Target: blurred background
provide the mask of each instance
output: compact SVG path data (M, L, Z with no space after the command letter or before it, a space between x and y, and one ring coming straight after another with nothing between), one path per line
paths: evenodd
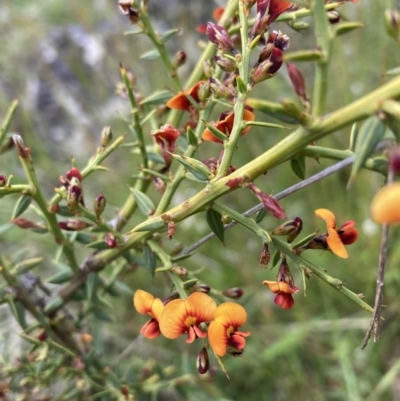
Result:
M246 400L250 401L359 400L400 400L400 268L399 228L391 227L384 295L385 308L380 341L361 351L360 347L369 324L371 316L316 277L307 282L307 291L295 295L295 307L284 311L273 304L273 294L260 284L264 280L274 280L277 272L259 268L258 260L262 245L257 237L238 226L227 232L225 247L215 238L197 250L194 256L182 262L182 266L197 273L202 282L219 291L234 287L242 288L245 294L239 301L248 311L248 322L243 329L251 332L243 358L224 357L231 380L227 380L211 356L212 370L209 377L198 377L195 362L200 346L196 342L188 347L183 337L173 342L162 338L151 341L137 335L146 318L136 313L132 306L132 292L140 288L162 298L169 296L170 287L160 275L153 281L148 271L142 267L127 269L118 297L108 299L113 308L103 308L108 321L91 318L84 322L85 330L94 336L93 346L120 378L142 380L140 400ZM105 0L42 0L16 0L0 3L0 35L3 39L0 61L0 117L4 115L12 99L19 98L20 105L10 131L21 134L31 149L37 172L47 197L51 197L60 177L71 168L71 157L81 169L100 145L100 132L108 124L116 136L129 134L125 118L129 117L129 101L117 93L120 62L135 73L138 88L145 97L157 89L172 89L160 60L151 61L141 60L140 55L151 49L149 41L140 35L123 35L133 27L117 8L117 1ZM334 211L340 225L347 220L355 220L360 232L359 240L349 248L349 260L340 259L329 253L312 252L304 255L341 280L354 292L364 294L366 302L373 306L381 229L369 219L369 205L373 195L382 184L382 176L364 171L349 192L345 190L350 170L344 170L281 201L289 218L302 217L306 234L325 227L313 210L324 207ZM389 80L383 74L400 63L399 45L385 33L383 16L386 8L400 6L391 0L361 0L356 4L347 4L340 8L342 20L361 21L365 26L336 40L331 65L327 109L328 113L360 97ZM159 33L179 26L183 33L167 42L172 56L178 49L186 52L189 61L178 71L183 81L188 77L200 54L197 41L206 39L192 28L211 19L212 9L225 3L210 1L149 0L149 9ZM111 171L95 173L83 184L88 205L100 193L107 198L106 217L112 218L129 193L126 184L138 171L140 159L127 148L121 148L104 163ZM0 198L0 254L7 256L21 252L32 257L45 256L45 262L34 270L44 282L55 273L52 261L55 257L52 238L8 226L17 196ZM6 305L0 305L0 365L14 360L27 348L18 335L20 329ZM236 166L242 165L273 145L284 134L280 131L253 128L242 140L234 160ZM252 96L277 101L296 97L283 67L276 77L257 86ZM199 215L179 224L176 235L166 247L188 246L209 232L204 215ZM286 164L257 179L256 184L268 193L276 193L299 181ZM274 26L291 37L291 50L314 48L313 28L298 33L282 22ZM24 175L14 149L0 156L0 174L14 174L16 182L24 182ZM247 191L239 190L223 198L226 204L243 213L256 202ZM317 143L341 149L348 149L350 126ZM183 184L173 200L177 205L203 187L189 181ZM332 164L330 160L309 159L305 170L308 177ZM312 93L313 63L297 63L306 78L308 93ZM219 146L211 143L202 146L198 154L199 160L218 155ZM289 261L297 286L303 287L299 269ZM278 222L269 216L261 223L264 228L273 229ZM148 379L154 380L156 373L160 379L160 391L154 392ZM127 226L127 230L144 218L139 214ZM148 195L156 202L160 194L151 189ZM258 112L257 119L276 123ZM167 381L175 377L183 377L170 386ZM89 252L82 248L77 254L82 258ZM111 267L103 272L104 277L111 273ZM193 374L189 380L184 379L187 373ZM151 143L150 130L145 134Z

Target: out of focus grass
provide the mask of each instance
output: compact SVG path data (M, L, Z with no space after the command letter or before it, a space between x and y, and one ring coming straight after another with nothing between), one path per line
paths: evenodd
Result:
M307 292L296 295L296 306L285 312L273 304L273 296L260 284L263 279L273 279L276 273L258 268L258 258L261 248L258 239L237 226L226 234L226 248L215 239L200 248L195 256L182 263L190 270L204 269L200 276L203 281L220 290L235 286L243 288L245 294L242 301L250 317L246 328L252 333L242 359L225 358L231 381L215 368L213 381L203 380L163 391L158 400L239 400L258 401L351 400L400 400L400 329L398 288L400 283L399 228L391 229L384 297L385 308L380 341L361 351L360 346L369 323L370 316L315 277L307 282ZM110 124L117 135L127 133L120 115L129 113L128 102L115 94L115 85L119 80L118 62L131 67L137 77L139 86L146 95L156 87L166 87L168 81L159 62L140 61L138 55L149 48L148 42L139 37L122 35L131 28L118 11L115 2L100 0L41 1L21 0L0 5L0 35L5 38L0 57L0 110L2 115L13 98L19 98L21 104L12 129L21 134L32 149L39 175L49 196L60 175L68 171L71 156L75 157L79 167L97 149L102 126ZM369 204L373 194L383 182L380 176L367 172L362 173L350 191L345 190L349 171L344 171L295 194L282 202L290 217L302 216L306 233L323 228L323 224L314 215L315 208L326 207L335 212L340 223L353 218L361 232L359 240L349 248L350 259L342 260L330 254L314 252L307 256L358 293L364 293L366 302L373 304L380 237L380 229L369 220ZM399 48L383 31L383 11L394 2L382 0L362 0L357 4L343 6L343 19L362 21L365 27L341 38L336 43L330 73L328 112L346 104L386 81L382 74L399 62ZM96 348L112 363L130 345L131 352L118 360L118 370L130 366L134 375L142 362L174 370L172 376L187 372L195 373L196 344L188 347L182 339L172 342L160 338L152 342L138 337L139 328L144 321L132 308L129 294L114 300L113 323L91 321L85 322L95 337ZM206 20L215 3L208 3L149 0L158 26L162 31L177 25L185 30L171 45L171 52L181 48L188 53L190 61L183 71L185 76L196 61L198 36L189 29ZM108 201L107 213L110 218L127 195L125 180L137 171L138 160L126 150L122 150L107 162L112 171L92 176L84 185L89 198L103 192ZM255 129L241 141L234 163L239 165L253 158L276 142L282 133ZM26 246L32 255L48 254L50 245L33 234L21 235L21 231L14 229L0 239L0 252L10 254ZM255 94L275 101L294 96L284 68L275 78L260 85ZM260 178L256 183L264 190L275 193L299 181L286 166L282 166ZM186 247L208 232L204 217L200 215L180 225L171 247L182 241ZM147 272L139 269L125 278L132 290L143 288L162 297L169 295L164 281L158 277L153 283ZM312 32L296 33L282 23L277 27L291 36L292 49L313 46ZM12 173L21 181L23 174L14 154L1 155L0 173ZM244 212L255 201L244 191L236 191L224 200ZM320 142L346 150L348 145L349 127ZM0 224L9 221L15 198L0 199ZM324 160L307 160L307 176L333 163ZM16 327L7 320L9 327L2 330L4 344L11 344ZM310 93L312 88L313 67L301 63ZM202 157L216 156L217 148L212 143L199 150ZM173 201L178 202L192 194L195 188L187 184ZM43 281L53 273L50 264L42 268ZM6 360L18 355L8 348L3 355ZM276 222L267 217L262 224L272 229ZM293 264L296 283L301 287L301 276Z

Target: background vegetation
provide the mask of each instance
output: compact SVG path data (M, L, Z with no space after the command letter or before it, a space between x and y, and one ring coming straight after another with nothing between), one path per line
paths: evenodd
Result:
M293 400L400 400L400 329L398 289L400 282L399 227L391 228L384 296L385 310L380 341L361 351L360 347L371 316L316 278L307 283L307 297L297 293L295 307L286 311L273 305L273 296L260 282L265 279L273 279L275 273L257 267L261 243L244 229L236 227L226 233L226 248L215 238L199 248L195 256L181 263L190 271L203 270L198 276L217 291L239 286L245 292L240 301L250 315L245 328L252 333L242 358L225 358L231 381L227 380L214 361L210 378L197 376L195 361L199 349L197 343L188 348L183 338L173 342L162 338L153 341L137 336L145 318L133 311L131 294L140 287L164 299L170 290L159 276L153 281L147 270L134 264L125 271L118 298L107 296L108 306L104 305L104 316L90 317L82 321L82 332L93 335L92 349L108 366L116 369L116 376L122 381L131 377L141 378L141 400ZM116 135L129 134L123 119L130 111L129 101L117 93L116 86L120 82L119 62L133 70L143 95L169 84L160 62L140 60L140 54L149 49L149 42L141 36L122 35L132 27L119 11L116 2L104 0L41 1L20 0L2 4L0 8L0 34L4 41L0 58L0 115L4 115L11 101L16 98L21 102L10 130L22 135L26 145L31 148L38 176L49 199L58 181L71 167L71 156L81 168L99 146L102 127L109 124ZM382 177L370 172L361 173L351 190L345 190L350 170L343 170L281 201L289 217L301 216L307 233L324 227L314 215L315 208L327 207L336 213L340 223L353 218L360 230L360 239L349 248L350 259L342 260L329 253L307 255L357 293L364 293L366 302L373 305L381 229L369 219L369 203L382 182ZM399 46L384 32L384 9L397 6L393 0L361 0L356 4L347 4L340 9L343 19L361 21L365 26L336 40L329 78L328 112L349 103L387 80L383 73L399 64ZM206 38L193 31L193 27L209 20L216 2L150 1L149 6L157 28L163 31L179 26L183 33L167 43L172 54L184 49L189 59L179 72L182 77L188 76L199 55L197 42ZM32 272L51 288L58 286L47 281L58 272L51 237L8 226L17 199L16 195L0 199L0 252L4 257L46 257ZM126 183L138 172L138 156L122 147L106 161L109 172L97 172L84 182L85 200L89 205L99 193L107 198L106 216L111 219L128 194ZM0 306L0 369L7 367L27 352L30 344L18 335L21 330L7 303ZM253 128L251 133L243 138L234 162L241 165L272 145L280 132ZM182 222L168 247L188 246L210 231L202 214ZM258 86L255 95L275 101L294 96L286 71L284 67L275 78ZM266 191L278 192L299 181L287 165L258 178L257 185ZM291 49L313 48L313 29L297 33L282 22L275 26L291 37ZM23 182L24 175L14 150L0 155L0 174L14 174L16 182ZM242 212L254 205L254 198L239 190L225 197L227 204ZM318 143L348 149L349 127ZM182 187L173 200L177 205L201 187L191 183ZM307 177L331 164L332 160L307 161ZM11 389L11 399L24 394L23 377L16 376ZM307 87L312 89L313 63L298 64L306 78ZM213 143L200 147L199 160L217 152ZM294 267L296 285L301 286L301 276ZM63 390L54 376L54 393ZM133 227L142 217L133 217L127 228ZM276 223L266 220L262 223L267 230ZM111 265L103 274L104 279L113 272ZM158 194L151 189L150 196L157 200ZM33 400L49 392L43 389ZM169 378L181 378L170 384ZM25 216L35 216L30 209Z

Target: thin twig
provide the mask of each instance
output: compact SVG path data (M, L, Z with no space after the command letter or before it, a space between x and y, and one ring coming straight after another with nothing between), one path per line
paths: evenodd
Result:
M283 198L328 176L352 164L354 160L354 156L351 156L333 165L310 177L284 190L273 196L277 201ZM199 240L190 246L181 251L181 255L189 254L195 250L215 236L214 232L209 234ZM264 208L263 202L251 208L244 213L243 212L243 216L248 217L258 212ZM234 227L237 223L235 220L230 223L225 225L224 228L226 230Z
M382 224L382 232L379 257L377 277L376 284L376 290L374 310L371 321L363 342L360 349L364 350L367 345L372 334L373 331L374 335L374 342L379 341L380 334L381 312L383 296L384 276L385 272L385 268L387 256L387 248L389 228L389 224ZM393 170L389 168L387 179L387 183L393 182L394 175Z

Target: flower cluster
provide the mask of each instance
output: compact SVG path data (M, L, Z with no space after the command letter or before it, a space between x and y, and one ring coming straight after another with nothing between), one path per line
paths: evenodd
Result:
M168 339L174 339L187 334L186 343L193 343L197 338L204 339L208 338L209 344L216 355L223 356L228 352L233 355L242 355L245 345L245 338L251 333L238 331L239 327L245 324L247 317L245 309L239 304L232 302L226 302L217 306L214 300L208 295L202 292L194 292L185 299L174 299L164 305L160 299L142 290L137 290L134 295L133 302L135 309L141 314L151 316L149 320L142 326L140 333L146 337L152 339L157 337L161 334Z

